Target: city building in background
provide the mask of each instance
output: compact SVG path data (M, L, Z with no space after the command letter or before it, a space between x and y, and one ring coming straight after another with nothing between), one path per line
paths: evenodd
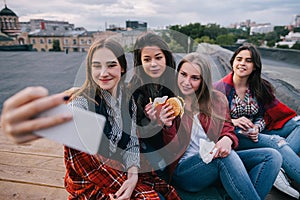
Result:
M295 27L300 27L300 14L298 15L296 15L295 18Z
M126 22L126 30L131 30L142 31L146 31L147 29L147 22L136 21L132 21L128 20Z
M59 21L40 19L31 19L27 22L19 22L19 18L16 13L7 7L6 2L4 7L0 12L0 50L30 50L46 52L51 51L79 52L87 52L94 40L103 37L112 36L120 34L122 39L119 41L126 49L131 50L138 34L142 31L148 31L147 22L129 20L125 21L126 25L125 27L116 26L112 24L110 25L105 24L105 31L89 31L82 27L75 27L75 25L65 21ZM274 26L269 23L259 24L248 19L246 21L234 24L229 27L244 30L249 30L251 36L252 35L257 33L262 34L274 31ZM300 41L299 33L292 33L293 27L300 27L300 15L296 15L293 24L287 26L291 32L287 35L281 37L282 41L276 44L285 44L290 46Z
M21 32L20 28L19 19L17 15L10 9L8 8L6 4L5 3L5 8L3 8L0 12L0 26L1 32L9 36L11 36L13 37L17 35Z

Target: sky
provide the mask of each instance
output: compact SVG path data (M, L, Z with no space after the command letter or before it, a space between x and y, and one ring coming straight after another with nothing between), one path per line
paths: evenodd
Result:
M2 0L2 10L6 1L7 6L19 16L19 21L26 22L32 19L38 19L67 21L77 27L83 27L90 31L102 31L111 24L121 27L126 27L125 20L147 22L149 28L163 28L170 25L186 25L190 23L199 23L203 25L211 23L217 24L223 27L227 27L232 24L246 21L248 19L257 23L270 23L275 26L288 25L293 24L295 15L300 14L300 0L200 0L107 0L53 0L49 1L43 0Z

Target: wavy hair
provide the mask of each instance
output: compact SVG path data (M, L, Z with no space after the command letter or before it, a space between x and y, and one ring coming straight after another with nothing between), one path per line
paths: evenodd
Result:
M94 54L97 50L102 48L106 48L113 52L113 53L116 57L122 69L123 69L121 73L122 76L126 73L127 69L127 63L123 47L117 42L114 40L110 38L104 38L106 39L101 39L97 40L90 46L86 59L86 77L85 81L80 89L72 95L72 99L76 98L78 96L82 95L95 102L95 96L98 95L101 97L100 87L97 84L93 79L92 76L92 61Z
M250 75L248 79L248 83L251 91L254 94L258 101L264 105L269 103L273 101L275 97L274 95L275 91L274 87L273 86L270 82L266 80L261 77L262 69L261 55L260 54L258 50L253 44L247 43L241 46L235 51L230 60L231 67L233 68L233 63L236 57L240 52L244 50L248 50L250 52L252 61L255 69Z

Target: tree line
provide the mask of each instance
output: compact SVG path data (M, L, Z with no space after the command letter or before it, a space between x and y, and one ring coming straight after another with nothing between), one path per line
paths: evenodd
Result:
M183 26L181 25L174 25L167 27L171 30L175 30L168 35L163 33L164 39L169 40L171 46L178 51L183 51L187 52L189 48L192 48L194 43L202 43L202 42L224 46L236 45L236 40L241 39L248 41L246 42L252 43L258 46L264 44L270 47L275 47L276 42L281 41L281 37L287 35L290 31L284 26L275 26L273 32L263 33L254 33L250 35L250 27L242 29L230 28L221 27L220 25L216 24L212 24L202 25L199 23L192 23ZM300 50L300 42L298 42L290 49L296 49ZM286 45L278 45L277 48L290 48ZM294 28L293 32L300 32L300 27ZM179 33L180 33L189 37L178 37ZM192 44L187 41L190 37ZM176 42L169 38L176 38ZM178 50L179 46L179 45L183 48ZM177 42L179 44L174 44Z

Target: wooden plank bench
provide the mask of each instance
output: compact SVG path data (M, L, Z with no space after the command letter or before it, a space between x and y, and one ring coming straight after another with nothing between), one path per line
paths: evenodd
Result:
M63 180L65 173L65 169L63 161L63 146L57 143L45 139L41 139L28 143L20 145L17 145L11 142L0 130L0 193L1 199L67 199L68 194L64 187Z

